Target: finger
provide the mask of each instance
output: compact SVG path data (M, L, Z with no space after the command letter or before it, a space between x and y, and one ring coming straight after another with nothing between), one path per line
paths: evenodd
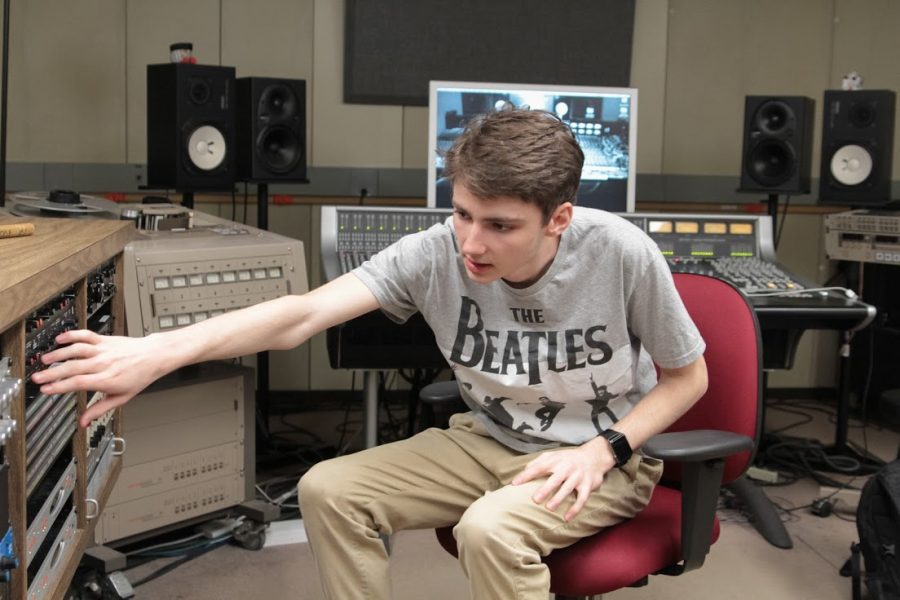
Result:
M86 409L80 418L79 423L81 427L86 427L92 422L110 410L112 410L126 402L127 397L119 395L109 395L99 400Z
M58 378L40 386L41 393L51 395L83 390L96 390L99 386L98 381L98 377L92 374L82 374L64 378Z
M66 362L55 363L46 368L34 373L31 378L33 382L42 385L47 385L67 379L78 374L86 374L91 371L83 360L71 360Z
M543 464L542 457L538 457L529 462L526 466L511 482L512 485L519 485L531 481L537 477L550 474L550 470Z
M590 484L585 480L578 486L575 489L576 500L566 513L564 517L565 521L569 522L580 512L586 503L592 491Z
M556 490L557 490L566 478L565 474L559 473L553 473L532 497L534 502L538 504L542 504L544 500Z
M545 505L548 510L555 511L563 501L567 499L575 488L580 478L571 476L564 480L554 495Z
M43 354L41 359L44 364L51 364L55 362L62 362L76 358L85 358L95 356L98 351L97 346L93 344L80 342L54 349L53 351Z
M42 384L57 380L61 377L60 372L56 370L63 364L52 365L48 368L37 371L31 375L31 381L37 384Z
M71 330L59 334L54 340L59 344L71 344L81 342L92 344L96 344L101 340L101 336L95 332L88 330Z

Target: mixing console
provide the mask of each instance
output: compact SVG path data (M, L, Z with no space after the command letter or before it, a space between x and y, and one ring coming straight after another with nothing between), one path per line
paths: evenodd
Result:
M322 207L322 257L326 280L330 281L362 264L373 255L406 235L427 229L436 224L444 221L453 212L449 209L416 209L361 207Z
M810 297L810 293L803 291L806 287L773 263L756 257L737 258L727 257L713 259L677 258L667 259L672 273L697 273L713 276L730 282L748 295L766 295L787 292L794 296Z
M802 289L814 286L800 281L777 266L771 232L771 222L768 216L724 215L677 215L661 213L623 213L622 216L647 233L657 244L673 272L687 272L707 274L729 281L748 295L786 293L792 296L808 296ZM324 207L322 215L322 255L326 279L330 280L359 266L373 255L405 235L426 229L445 220L451 213L451 209L416 209L360 207Z
M680 215L661 213L634 213L621 215L643 230L655 241L666 259L672 272L698 273L720 278L733 284L748 296L786 295L793 298L813 296L806 289L816 287L786 272L776 262L771 227L771 219L767 216L721 215Z

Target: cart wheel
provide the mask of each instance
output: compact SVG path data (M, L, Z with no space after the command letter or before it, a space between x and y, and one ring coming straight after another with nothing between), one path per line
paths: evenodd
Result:
M266 539L265 529L267 525L255 521L247 520L238 527L233 533L235 541L246 549L256 551L260 550L264 547Z

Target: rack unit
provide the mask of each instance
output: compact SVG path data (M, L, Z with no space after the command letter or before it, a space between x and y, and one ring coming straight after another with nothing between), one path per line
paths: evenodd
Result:
M76 426L76 419L95 397L85 392L47 397L27 381L31 373L43 367L39 355L54 348L54 335L69 328L89 328L102 333L124 333L123 270L122 249L134 236L133 224L120 221L34 218L35 232L32 236L0 240L0 360L9 364L5 380L19 383L9 398L9 418L15 423L2 451L2 469L8 470L7 502L9 521L0 523L7 544L1 549L12 551L18 563L0 596L17 600L38 600L63 597L85 549L92 541L97 518L105 506L121 466L122 440L120 410L114 410L88 432ZM1 223L25 220L0 218Z

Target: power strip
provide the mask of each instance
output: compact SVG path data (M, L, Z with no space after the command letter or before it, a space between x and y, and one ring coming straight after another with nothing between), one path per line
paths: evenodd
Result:
M747 477L754 480L767 483L777 483L779 480L779 476L778 472L765 469L753 466L748 468L746 473Z

